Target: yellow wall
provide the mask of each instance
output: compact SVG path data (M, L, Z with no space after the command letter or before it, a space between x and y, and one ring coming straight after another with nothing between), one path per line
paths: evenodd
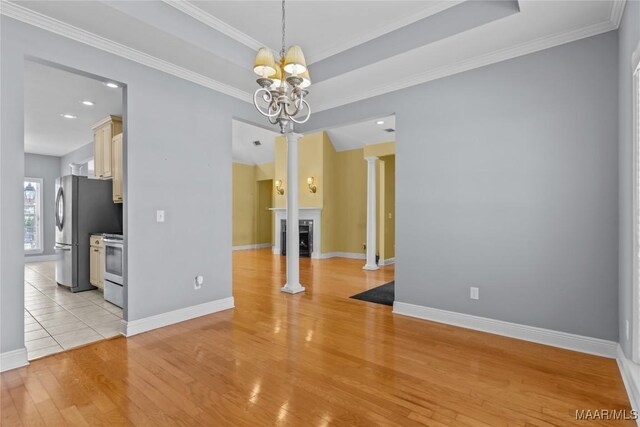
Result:
M252 245L273 242L273 233L272 229L273 213L264 208L273 206L273 184L274 162L260 165L247 165L239 163L232 163L232 207L233 211L232 230L232 246Z
M336 152L326 132L319 132L302 137L299 143L299 207L322 207L322 236L321 245L323 253L334 252L365 253L363 246L366 241L366 218L367 164L364 158L369 155L381 157L378 167L381 180L377 185L379 201L378 224L379 253L386 259L393 257L395 233L395 227L389 227L389 223L394 224L395 220L394 202L395 196L395 182L391 183L395 177L395 143L391 142L373 145L360 149ZM276 138L273 180L282 180L285 191L285 196L275 195L274 207L286 208L286 138L281 136ZM315 194L308 191L307 180L308 176L314 176L318 190ZM388 213L392 213L392 220L388 219Z
M261 164L255 166L256 174L256 180L259 181L266 180L270 180L274 179L275 169L275 165L274 161L269 163Z
M273 223L272 212L268 209L272 207L272 179L262 180L256 182L257 191L256 192L256 201L255 205L256 211L255 215L256 219L256 235L255 244L269 243L273 242L272 238L273 234L272 231Z
M254 206L256 193L255 166L237 163L233 163L232 168L232 199L233 213L232 234L233 246L237 246L255 244L255 210Z
M364 159L364 149L336 152L339 186L337 194L339 208L339 212L336 241L336 252L364 253L363 245L366 241L366 205L367 183L367 165Z
M381 259L389 259L395 257L395 155L385 156L380 158L384 166L384 179L383 183L384 187L381 191L384 203L381 207L381 211L380 219L384 221L382 229L383 235L382 244L380 250Z
M364 146L364 157L372 157L370 156L381 157L391 155L395 155L395 141L390 141L388 142L371 145Z
M299 166L299 207L323 207L324 181L323 160L324 140L327 135L323 132L320 132L304 136L300 139L298 148ZM281 136L276 138L275 180L281 180L285 189L285 194L282 196L278 195L276 198L276 207L281 208L286 208L286 186L287 180L286 157L287 145L285 137ZM317 189L317 193L312 193L308 190L307 177L314 176Z
M324 180L323 191L324 197L322 214L321 218L322 224L321 248L323 253L340 251L340 234L339 227L341 219L341 202L338 195L340 190L340 166L338 163L338 156L327 134L323 132L323 174Z

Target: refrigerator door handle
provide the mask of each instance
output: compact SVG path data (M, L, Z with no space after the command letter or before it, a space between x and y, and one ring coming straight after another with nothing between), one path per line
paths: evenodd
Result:
M69 246L54 245L54 250L60 250L67 251L71 251L72 248Z
M61 232L64 225L64 195L62 187L60 187L57 194L56 199L56 205L55 203L56 210L55 215L56 225Z

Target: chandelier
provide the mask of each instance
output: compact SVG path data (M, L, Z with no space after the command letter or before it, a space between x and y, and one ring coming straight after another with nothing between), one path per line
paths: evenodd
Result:
M260 113L268 119L271 124L279 124L280 132L284 134L293 129L293 123L305 123L310 117L310 106L304 98L309 92L305 89L311 84L308 70L301 47L294 44L285 50L285 1L282 0L282 44L278 63L275 62L272 51L266 47L260 48L255 59L254 72L261 77L256 80L260 88L255 91L253 99L255 106Z

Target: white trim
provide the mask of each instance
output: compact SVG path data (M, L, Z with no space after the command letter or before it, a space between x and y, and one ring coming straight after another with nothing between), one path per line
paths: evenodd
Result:
M640 60L640 43L633 54L631 59L633 67L631 76L632 80L632 192L632 271L632 337L625 336L625 339L629 339L632 349L631 354L633 362L640 363L640 265L639 260L640 252L640 173L639 168L640 154L640 69L637 61ZM625 318L625 322L630 321Z
M48 255L26 256L24 261L25 263L40 262L55 261L57 260L59 256L55 254L50 254Z
M270 248L273 246L272 243L263 243L259 244L255 244L245 245L233 246L232 249L233 251L244 250L260 249L265 248Z
M363 35L345 39L342 43L324 50L316 54L307 57L307 63L312 64L320 61L396 30L460 4L465 0L448 0L444 1L433 1L426 9L378 27ZM257 50L265 45L252 37L212 15L188 1L168 0L162 0L167 4L203 23L213 29L239 42L252 49ZM268 47L275 52L279 52L279 48Z
M327 253L321 253L319 257L316 259L324 259L335 258L335 257L339 258L343 258L356 259L361 260L366 259L366 255L362 253L340 252L329 252Z
M298 214L299 220L313 220L313 249L311 254L311 258L318 259L321 257L322 233L322 208L318 207L300 207L298 210ZM273 253L279 255L281 252L281 225L282 221L287 219L287 208L270 208L268 209L274 213L274 238Z
M226 298L192 306L140 319L129 321L122 321L123 327L123 335L129 337L134 335L188 320L229 309L234 308L234 297Z
M638 413L640 410L640 365L635 364L625 356L619 344L617 350L616 359L621 375L632 409ZM635 421L640 427L640 419Z
M611 358L615 358L618 344L616 342L562 332L487 318L395 301L393 307L393 313L432 321L504 336L585 353Z
M496 63L613 30L618 28L623 12L626 0L614 0L608 20L578 29L546 36L514 46L498 50L431 70L387 85L360 92L356 95L342 98L336 98L314 107L314 111L318 112L399 90L423 83ZM1 1L0 13L12 18L108 52L225 94L249 103L253 102L251 94L242 90L121 44L31 10L12 2Z
M384 259L386 260L381 260L379 261L379 265L383 266L386 265L390 265L395 264L395 257L391 257L393 258Z
M252 103L252 94L161 59L74 26L34 11L12 2L1 1L0 14L85 44L93 47L169 74L236 98L246 102Z
M4 372L13 369L29 365L27 350L25 347L19 349L2 353L0 353L0 372Z
M626 0L613 0L612 2L609 20L614 24L616 29L619 27L623 14L626 3Z
M491 52L429 70L423 73L419 73L404 79L398 80L382 79L386 84L366 90L359 91L358 94L341 98L334 97L323 104L316 105L313 111L318 112L389 93L431 81L489 65L557 46L617 29L617 25L611 19L585 27L565 32L549 35L513 46Z
M254 50L257 50L265 45L245 33L226 23L189 2L182 0L178 1L174 0L162 0L163 2L188 15L215 30L237 41Z

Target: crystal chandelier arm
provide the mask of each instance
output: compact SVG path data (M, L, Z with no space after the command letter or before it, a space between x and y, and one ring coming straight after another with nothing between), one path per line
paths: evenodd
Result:
M255 108L264 116L267 117L276 117L280 112L282 108L282 105L279 105L277 109L271 114L268 112L273 109L274 100L272 95L269 90L264 88L260 88L255 91L253 99ZM268 103L268 107L267 112L263 111L258 104L258 95L262 92L264 92L263 99Z

